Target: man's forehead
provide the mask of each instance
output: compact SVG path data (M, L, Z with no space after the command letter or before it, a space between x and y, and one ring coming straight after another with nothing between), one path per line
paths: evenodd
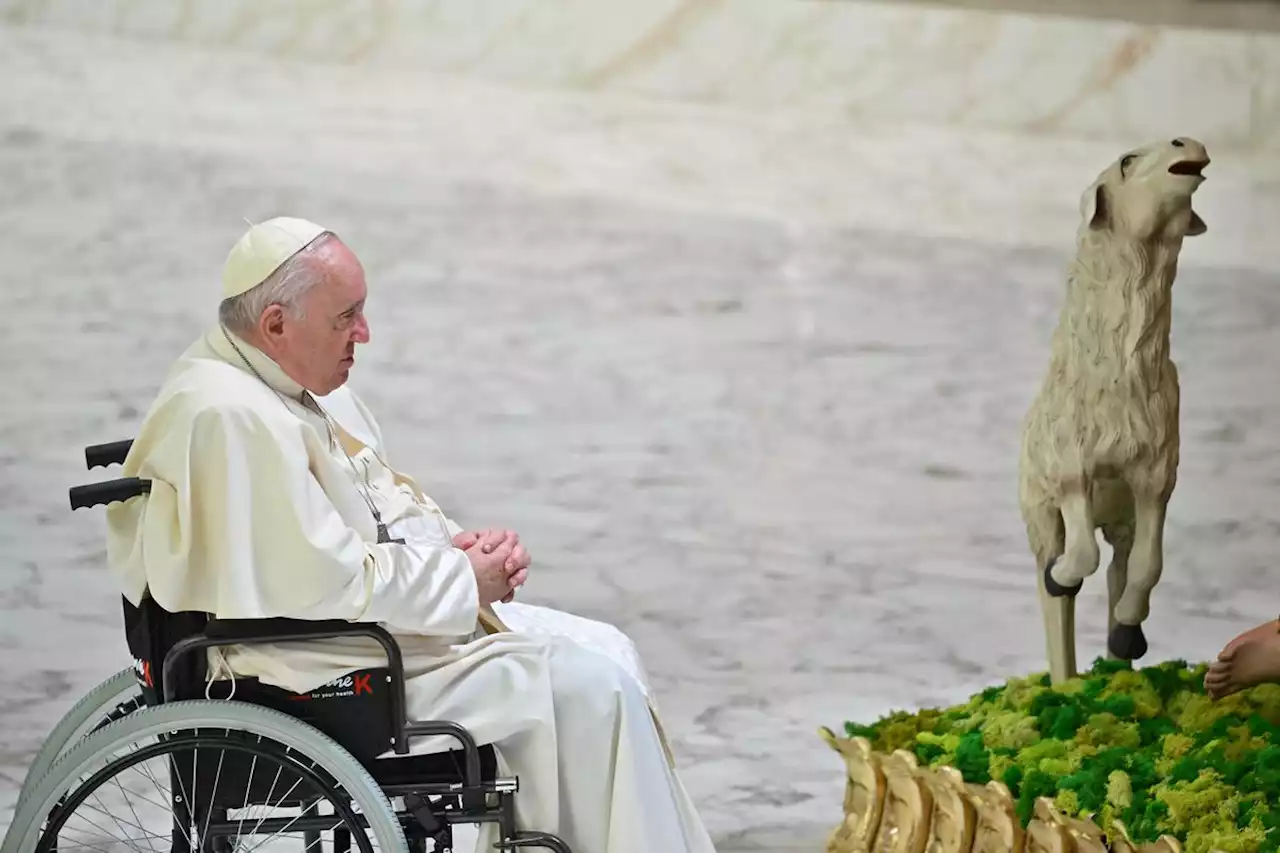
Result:
M356 253L338 237L334 236L323 246L322 252L327 262L336 264L345 265L361 266Z
M363 297L365 287L364 270L355 254L335 237L331 242L320 248L310 261L322 274L328 286L336 291L340 291L354 299Z
M326 279L326 288L333 303L338 306L340 311L347 311L360 308L367 301L368 292L363 273L358 267L354 269L348 267L330 269Z

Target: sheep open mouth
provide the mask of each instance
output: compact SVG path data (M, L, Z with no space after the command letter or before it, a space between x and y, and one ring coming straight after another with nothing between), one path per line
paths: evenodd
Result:
M1203 169L1207 166L1209 161L1205 160L1186 160L1173 164L1168 170L1170 174L1189 175L1203 177Z

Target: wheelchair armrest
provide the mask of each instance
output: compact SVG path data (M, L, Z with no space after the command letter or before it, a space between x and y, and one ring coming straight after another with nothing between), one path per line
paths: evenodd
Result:
M398 754L407 754L405 676L402 653L395 639L387 630L376 624L328 620L318 621L272 618L268 619L210 619L202 632L175 643L165 657L162 668L163 702L173 701L175 680L172 676L178 661L187 654L215 647L324 639L346 636L365 636L378 642L386 653L391 679L389 686L389 701L394 737L393 750Z
M263 619L210 619L204 629L204 635L211 638L245 644L278 641L285 639L320 639L351 635L366 636L377 639L388 652L388 657L399 657L398 645L390 633L377 624L348 622L344 620L305 620L282 618L267 618Z

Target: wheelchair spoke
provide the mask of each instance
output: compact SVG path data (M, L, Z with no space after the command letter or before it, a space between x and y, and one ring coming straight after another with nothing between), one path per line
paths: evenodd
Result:
M111 835L108 831L104 830L100 825L86 819L86 823L98 830L100 834L98 838ZM77 844L73 842L73 846L91 849L101 849L95 844L91 844L88 842L81 842ZM59 839L59 849L65 849L66 845L65 830L63 834ZM84 830L77 830L83 833Z
M111 781L121 793L129 807L130 811L139 826L143 823L141 818L134 807L132 802L128 797L127 793L118 780L113 778ZM155 850L154 846L149 844L155 853L160 853ZM94 798L97 799L96 793Z
M100 808L86 805L89 810L104 816L114 821L122 833L126 833L125 826L126 824L135 829L147 833L146 828L140 824L134 824L128 821L121 821L104 808ZM104 831L101 826L87 819L84 821L100 831Z
M211 798L215 797L218 789L218 783L221 778L223 763L225 756L225 751L219 753L219 759L218 766L213 785L213 790L210 794ZM206 811L204 827L200 833L200 839L208 837L208 830L213 812L211 809Z
M144 830L142 836L148 843L148 845L153 851L155 846L151 844L152 840L159 840L167 845L171 842L171 838L167 836L160 836L153 833L149 833ZM87 848L97 849L97 844L100 843L101 835L95 837L95 842L91 843L87 841L78 842L72 839L72 845ZM64 829L59 838L59 850L64 849L68 846L67 841L68 830ZM101 830L101 827L91 823L94 828ZM126 840L130 841L137 840L133 838L127 838ZM84 832L84 830L75 830L79 832Z
M257 757L256 755L252 758L248 776L252 779L257 765ZM249 798L250 790L248 786L245 787L245 797L241 809L247 809L249 804Z
M95 809L108 816L116 825L122 834L127 834L124 824L129 822L127 821L122 822L121 819L112 814L104 808ZM101 806L102 803L96 791L92 796L93 800ZM143 829L140 822L135 824L131 824L134 828Z
M154 784L156 788L164 793L164 797L158 800L147 797L135 791L133 795L143 802L155 808L166 810L171 809L172 795L168 787L157 780L149 768L141 768L135 767L130 769L135 770ZM122 787L118 781L113 779L113 783L118 787Z
M75 849L96 851L96 853L115 853L115 851L92 844L78 843L69 843L64 839L59 839L59 850Z
M102 807L95 810L107 815L112 819L123 834L127 834L124 824L128 824L132 828L146 832L141 820L128 797L127 793L117 780L111 780L121 792L133 815L136 822L124 821L109 812L101 801L96 791L91 798Z
M276 784L278 784L282 768L278 768L275 778L273 779L271 788L267 796L268 801L274 792ZM256 834L261 827L263 823L267 818L267 814L264 814L258 821L251 834ZM264 811L269 813L270 809L264 809ZM249 781L252 782L252 774ZM250 789L248 786L246 790Z

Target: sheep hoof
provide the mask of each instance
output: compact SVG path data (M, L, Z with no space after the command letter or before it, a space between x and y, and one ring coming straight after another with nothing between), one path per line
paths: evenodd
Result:
M1080 582L1073 586L1069 587L1063 586L1056 582L1051 573L1052 569L1056 563L1056 558L1052 558L1049 562L1044 571L1044 582L1047 593L1052 597L1074 597L1080 592L1083 582Z
M1116 624L1110 633L1108 640L1108 648L1112 655L1118 659L1130 661L1143 657L1148 651L1148 644L1141 625L1134 625Z

